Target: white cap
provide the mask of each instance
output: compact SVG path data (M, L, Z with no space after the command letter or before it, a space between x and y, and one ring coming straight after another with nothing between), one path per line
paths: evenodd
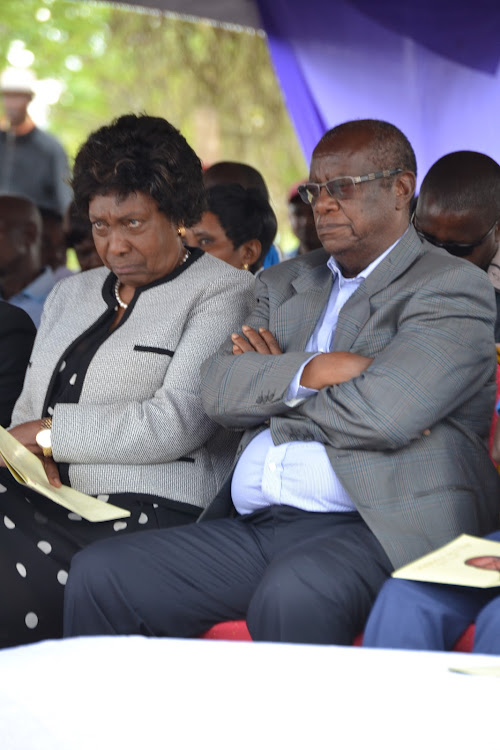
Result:
M35 89L36 79L32 71L26 69L10 67L4 70L0 77L0 93L20 93L32 95L35 93Z

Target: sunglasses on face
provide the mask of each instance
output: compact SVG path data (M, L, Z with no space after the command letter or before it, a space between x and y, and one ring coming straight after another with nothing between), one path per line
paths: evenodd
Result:
M496 227L499 219L496 219L494 223L484 236L474 242L468 243L442 242L433 236L426 233L419 229L416 224L416 217L414 213L412 219L412 223L420 239L425 240L437 247L444 249L451 254L457 257L464 257L470 255L476 247L480 246L492 233Z
M402 167L397 169L385 170L354 177L350 176L342 176L328 181L324 183L318 183L310 182L298 187L298 192L303 201L308 204L313 205L320 195L321 190L324 186L329 196L339 201L348 200L355 197L356 187L358 184L382 178L387 178L403 171Z

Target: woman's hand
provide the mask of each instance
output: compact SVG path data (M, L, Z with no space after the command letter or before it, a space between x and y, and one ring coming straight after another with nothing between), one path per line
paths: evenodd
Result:
M270 331L261 327L258 332L249 326L243 325L242 330L246 338L235 333L231 336L233 343L233 355L239 355L246 352L255 352L263 354L283 354L276 340Z
M36 441L36 435L41 431L42 427L41 420L36 420L18 425L9 430L10 434L41 460L48 479L51 485L55 487L61 487L61 482L57 466L52 458L44 456L42 449Z
M42 456L41 460L44 466L45 471L50 484L55 487L58 488L62 486L57 465L52 457L46 457Z

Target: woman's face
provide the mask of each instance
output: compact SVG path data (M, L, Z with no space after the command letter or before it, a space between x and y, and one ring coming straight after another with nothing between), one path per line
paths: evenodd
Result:
M180 263L184 250L176 226L160 211L156 202L149 195L139 192L130 194L123 199L114 194L98 195L92 198L89 203L89 214L96 249L104 265L113 271L123 285L136 288L146 285L168 274Z
M233 242L227 236L224 229L221 225L218 218L214 213L208 211L203 213L201 220L198 224L186 230L185 241L188 246L197 247L214 256L238 268L242 268L245 262L239 249L235 249Z

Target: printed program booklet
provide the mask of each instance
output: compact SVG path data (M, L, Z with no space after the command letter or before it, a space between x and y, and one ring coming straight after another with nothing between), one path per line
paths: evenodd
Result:
M86 519L91 522L101 522L119 519L131 516L129 511L101 500L85 494L65 485L59 488L53 487L49 482L42 463L37 456L27 449L6 430L0 426L0 454L10 472L17 482L30 488L47 497L54 502Z
M488 588L500 586L500 542L464 534L451 542L432 552L393 572L392 577L397 578L426 582L484 588Z

